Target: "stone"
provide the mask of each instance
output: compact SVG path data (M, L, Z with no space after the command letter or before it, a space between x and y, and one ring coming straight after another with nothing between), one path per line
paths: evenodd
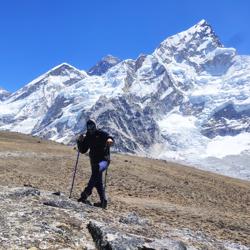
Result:
M144 244L142 249L146 249L151 250L149 249L160 250L187 250L187 249L183 242L179 241L177 241L170 239L166 238L164 239L157 239L152 242Z
M118 229L113 227L109 227L102 223L95 221L91 221L87 226L95 242L98 249L103 250L103 249L108 250L119 250L136 249L147 250L145 249L152 250L185 250L187 249L183 242L170 239L166 238L167 239L151 239L137 235L122 232Z
M148 224L150 222L147 219L141 218L134 212L130 212L132 213L127 214L127 216L124 216L119 219L119 222L126 224L132 224L144 226Z
M99 222L95 221L90 221L90 222L87 227L92 236L95 243L96 243L97 249L114 250L136 249L144 243L144 242L143 238L136 236L127 234L117 231L117 229L111 228L110 228Z

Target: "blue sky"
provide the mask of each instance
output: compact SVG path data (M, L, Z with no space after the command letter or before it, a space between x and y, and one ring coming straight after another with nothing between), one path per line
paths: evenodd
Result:
M63 62L67 62L80 69L87 70L105 55L111 54L122 59L135 58L141 53L151 53L165 39L169 36L184 30L192 26L202 19L207 20L212 26L215 32L226 47L235 47L239 54L250 54L250 0L211 0L207 1L197 0L0 0L0 86L11 92L15 91L46 71Z

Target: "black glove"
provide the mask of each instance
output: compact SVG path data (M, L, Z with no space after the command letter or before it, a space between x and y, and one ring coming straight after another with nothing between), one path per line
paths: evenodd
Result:
M82 134L78 137L77 142L78 143L83 142L85 137L87 136Z

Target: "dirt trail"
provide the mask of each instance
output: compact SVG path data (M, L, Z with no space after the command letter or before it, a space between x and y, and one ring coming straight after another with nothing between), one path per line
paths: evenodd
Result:
M107 191L110 199L109 210L126 212L135 210L139 215L149 217L155 225L155 229L150 234L158 234L162 228L156 226L164 223L177 228L189 228L195 231L199 230L218 239L229 240L250 246L250 182L231 178L211 173L169 162L138 157L119 154L112 154L112 163L109 170ZM38 138L14 133L0 132L0 185L15 186L31 185L43 189L69 193L72 175L72 170L75 163L77 153L74 149L57 143L45 141ZM81 154L73 197L77 198L88 180L90 173L89 161L87 156ZM97 199L96 192L91 199Z

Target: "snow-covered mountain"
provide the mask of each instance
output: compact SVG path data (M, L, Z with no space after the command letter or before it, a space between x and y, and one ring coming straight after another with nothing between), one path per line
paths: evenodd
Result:
M118 58L111 55L108 55L104 57L98 63L89 69L87 73L90 75L99 75L99 76L105 73L112 67L119 63L121 60Z
M54 103L56 98L59 93L78 81L87 77L87 74L80 71L69 65L69 64L64 63L59 65L31 82L19 90L8 97L1 105L1 112L0 110L1 118L0 123L1 129L6 129L8 130L26 133L32 133L32 131L43 118L47 113L49 109Z
M208 23L203 20L189 29L166 39L160 45L151 55L141 55L135 60L130 59L122 61L112 59L108 65L99 63L86 73L67 64L61 64L33 81L0 104L0 128L38 135L50 139L66 143L73 142L76 135L84 131L85 121L90 117L95 118L100 126L114 135L116 139L116 151L129 152L159 158L172 159L224 174L246 179L250 178L250 56L238 56L235 49L224 47Z
M0 87L0 102L6 100L9 96L11 93L4 89Z

